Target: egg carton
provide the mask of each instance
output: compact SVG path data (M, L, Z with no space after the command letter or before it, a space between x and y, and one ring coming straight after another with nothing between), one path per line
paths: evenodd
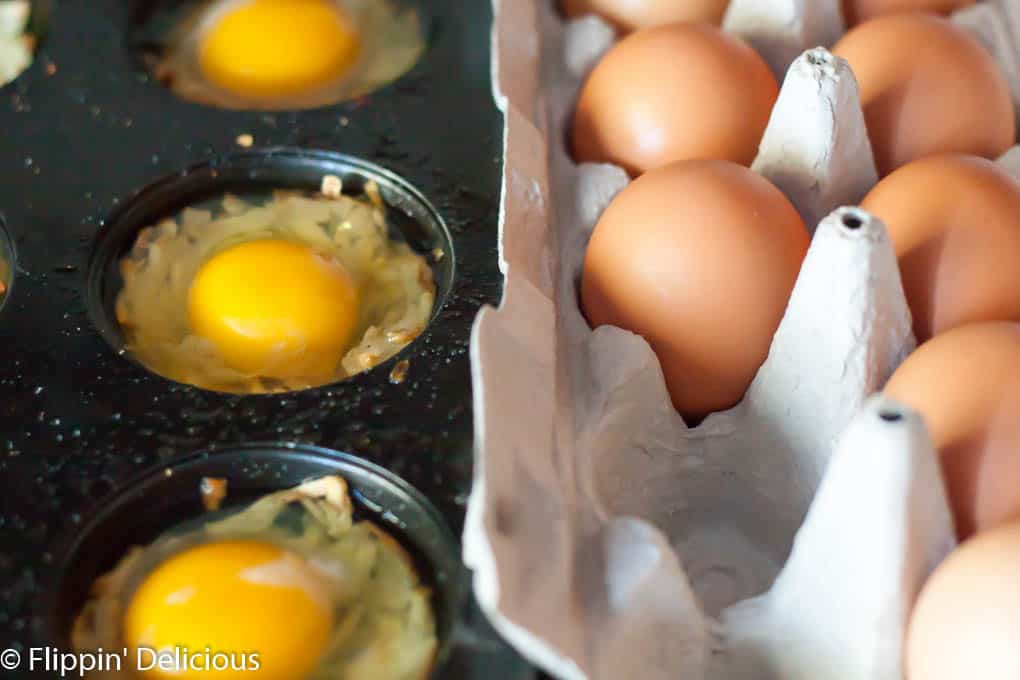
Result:
M620 678L712 680L895 680L901 678L904 628L922 582L955 545L953 522L931 442L920 418L905 406L875 393L916 345L894 253L883 223L855 206L878 179L855 83L848 64L815 45L832 43L844 30L836 2L734 0L724 26L751 41L785 80L753 168L781 187L814 231L812 243L766 361L740 404L689 429L670 404L659 363L644 339L616 327L589 328L579 309L577 287L586 243L603 209L630 180L619 166L573 163L563 142L579 87L615 37L608 25L591 16L564 24L547 1L495 1L493 94L506 117L499 253L506 286L500 307L480 310L471 341L475 419L475 470L463 540L463 558L473 570L475 595L498 631L524 655L559 678L605 680ZM1006 2L981 4L955 17L994 50L1018 95L1017 52L1010 27L1020 27L1020 8ZM1020 149L999 160L1015 174L1020 168Z

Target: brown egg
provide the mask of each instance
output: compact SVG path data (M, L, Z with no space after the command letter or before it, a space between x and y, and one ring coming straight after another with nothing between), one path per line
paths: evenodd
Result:
M754 158L778 94L777 84L764 60L741 40L706 24L676 24L639 31L620 41L597 65L582 89L573 124L572 139L575 159L580 162L611 162L622 166L633 175L679 160L714 158L749 165Z
M938 336L919 347L896 371L886 386L885 393L917 410L925 420L939 454L959 535L965 537L1020 514L1020 324L1009 322L991 322L960 327Z
M906 645L906 675L909 680L1016 680L1020 675L1020 523L1011 523L978 536L962 545L945 559L924 586L910 620Z
M997 157L1011 147L1016 138L1015 114L1008 84L991 55L972 37L946 19L931 14L892 14L864 23L847 33L833 48L833 52L849 62L857 78L868 131L880 175L884 175L913 160L939 153L966 153L990 158Z
M954 11L973 5L977 0L843 0L842 4L844 17L848 26L853 26L880 16L897 13L922 11L947 15Z
M898 256L904 288L913 317L915 336L922 342L943 331L969 322L1020 319L1020 183L995 162L972 156L948 155L929 157L906 165L880 181L864 199L861 207L884 220Z
M774 334L783 315L808 246L809 237L800 216L783 194L765 179L741 165L725 161L696 160L675 163L646 173L629 185L611 203L596 226L586 252L581 283L581 306L592 327L612 324L644 336L658 356L673 403L682 416L693 420L738 403L767 355Z
M643 28L684 21L705 22L720 25L730 0L562 0L561 8L566 18L576 18L586 14L596 14L615 26L620 32L628 32Z

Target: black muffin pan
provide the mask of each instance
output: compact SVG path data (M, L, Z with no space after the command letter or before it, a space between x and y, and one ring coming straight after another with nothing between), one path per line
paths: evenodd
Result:
M362 512L381 515L421 561L423 578L433 586L445 651L434 678L531 678L536 674L493 633L472 603L469 574L460 566L458 541L471 479L472 416L468 348L472 321L479 305L498 303L502 282L497 263L497 212L500 184L502 119L492 100L489 57L491 3L477 0L404 0L420 7L427 24L427 50L418 65L397 81L360 99L312 110L288 112L229 111L182 100L149 76L141 54L151 47L151 18L185 1L52 0L36 62L18 80L0 89L0 228L12 241L15 274L0 312L0 486L0 648L67 647L67 626L92 577L113 565L128 544L146 540L201 511L196 480L209 475L229 478L232 504L327 473L349 476ZM131 245L132 232L194 200L219 192L272 185L315 188L322 174L341 174L349 187L370 178L380 181L395 229L421 252L445 251L431 260L437 283L437 307L428 329L398 356L348 381L305 391L273 395L227 395L178 384L151 373L122 352L122 337L112 317L117 258ZM404 381L390 381L392 367L405 359L410 365ZM48 677L21 666L2 677ZM251 149L237 145L241 135L253 137Z

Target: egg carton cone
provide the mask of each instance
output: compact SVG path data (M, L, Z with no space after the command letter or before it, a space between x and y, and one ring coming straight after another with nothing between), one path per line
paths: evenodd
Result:
M475 416L475 469L463 538L463 556L473 573L475 596L497 630L526 657L558 678L601 680L901 680L904 627L922 582L955 544L955 532L934 450L916 413L875 393L915 345L894 252L882 221L855 207L877 178L853 75L846 63L813 46L789 62L783 86L753 167L783 190L814 230L812 242L767 359L740 404L689 429L670 403L658 361L644 339L616 327L589 328L578 306L578 282L587 241L603 209L630 180L621 168L605 164L575 164L566 153L566 132L582 82L615 39L612 29L593 16L564 23L543 0L494 0L493 95L505 115L504 168L500 217L500 265L506 279L502 303L479 311L470 344ZM1013 172L1020 169L1020 148L1000 159Z
M781 81L792 62L806 50L818 46L831 46L847 30L839 0L731 0L723 21L724 30L740 36L765 58L777 79Z
M723 21L724 29L743 38L762 55L777 78L781 80L794 60L807 50L819 46L832 46L847 30L839 0L732 0ZM1020 106L1020 4L1014 0L981 0L974 5L954 13L952 19L979 40L995 57L1009 82L1015 105Z
M857 82L847 62L834 56L823 48L814 48L801 55L789 67L752 169L769 178L798 209L806 225L817 225L836 206L857 204L878 181L878 175L859 100Z

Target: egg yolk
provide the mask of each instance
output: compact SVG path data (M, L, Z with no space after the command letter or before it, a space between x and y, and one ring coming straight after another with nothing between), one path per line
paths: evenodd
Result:
M214 84L239 96L260 99L270 99L301 94L341 77L355 59L359 50L359 40L352 19L332 0L247 0L223 12L201 36L199 48L199 66L204 76Z
M334 620L328 591L301 557L275 546L255 541L225 541L205 544L178 553L155 568L140 584L124 613L124 641L131 649L129 659L138 661L143 677L187 679L213 677L219 680L295 680L306 676L316 665L328 644ZM154 665L152 656L160 650L176 651L188 668ZM206 654L213 669L204 668ZM215 654L221 655L217 665L211 661Z
M192 332L212 342L227 365L246 374L283 379L294 378L325 381L333 376L353 336L358 320L358 295L354 282L340 263L319 254L310 247L284 240L266 239L233 246L210 258L197 272L188 293L188 314Z

